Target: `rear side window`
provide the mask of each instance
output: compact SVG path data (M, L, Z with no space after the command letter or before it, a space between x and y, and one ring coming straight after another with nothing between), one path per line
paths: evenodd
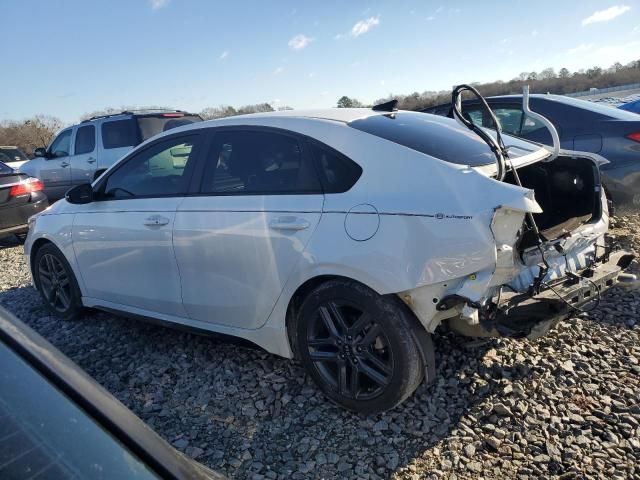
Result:
M132 119L127 119L123 120L119 120L104 122L101 127L102 133L102 142L105 149L119 148L137 145L139 143L138 138L138 134L135 121Z
M194 115L186 115L179 113L167 113L163 114L136 117L141 137L141 141L144 141L160 133L182 126L201 121L201 117Z
M360 177L362 173L362 168L354 162L340 154L334 150L318 144L314 142L310 142L310 147L315 160L323 189L324 193L342 193L348 191L356 182Z
M76 136L74 154L75 155L87 153L94 151L95 147L95 125L85 125L87 126L82 126L77 129Z
M213 148L209 152L201 189L202 193L247 195L258 194L270 194L321 193L321 187L311 160L303 152L297 139L280 133L258 131L222 130L215 133Z

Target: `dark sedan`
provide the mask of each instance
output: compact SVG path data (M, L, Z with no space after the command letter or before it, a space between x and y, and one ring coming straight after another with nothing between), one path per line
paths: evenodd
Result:
M192 480L219 479L223 477L181 454L162 439L129 410L39 335L0 307L0 421L0 479L136 479L141 480L162 478Z
M41 181L18 172L0 161L0 236L15 234L19 237L24 236L28 230L27 222L29 217L47 208L48 204L47 198L43 192L43 185Z
M602 177L606 192L617 209L640 209L640 117L636 114L608 106L559 95L536 94L530 96L530 109L549 119L557 128L561 143L561 148L565 149L598 153L607 159L610 163L601 167ZM533 141L550 145L552 141L549 133L541 123L523 114L522 95L510 95L485 98L500 121L504 132ZM463 112L472 121L478 125L489 128L493 126L490 118L478 101L463 101ZM423 112L451 117L451 104L445 104L423 110Z

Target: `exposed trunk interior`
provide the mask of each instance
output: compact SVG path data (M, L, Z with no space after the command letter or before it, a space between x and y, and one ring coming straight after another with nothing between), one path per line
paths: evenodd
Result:
M597 168L592 161L587 159L564 157L559 157L548 163L541 162L517 169L523 187L534 190L536 199L544 212L534 215L535 222L545 240L554 240L571 231L583 224L600 219L601 213L600 191L595 189L599 184L599 176ZM508 172L504 182L517 184L512 172Z

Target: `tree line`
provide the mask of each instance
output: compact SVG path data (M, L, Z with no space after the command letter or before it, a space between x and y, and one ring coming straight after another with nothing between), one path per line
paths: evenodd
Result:
M565 94L583 91L593 88L604 88L635 83L640 83L640 59L624 65L617 63L608 68L594 67L573 72L563 67L557 72L552 68L546 68L539 72L524 72L509 81L498 81L486 83L470 83L486 96L521 93L523 85L529 84L531 93L546 93ZM24 120L6 120L0 122L0 145L15 145L22 149L27 155L32 156L35 148L48 145L55 133L65 126L65 122L54 116L40 114ZM395 99L399 100L398 108L408 110L418 110L449 102L451 97L450 91L435 91L427 90L421 93L417 92L406 95L393 95L376 100L375 104ZM258 112L271 112L276 110L270 103L260 103L236 107L225 105L205 108L198 113L205 120ZM118 109L111 107L81 115L81 120L101 115L116 113L136 108L124 106ZM355 98L343 95L336 103L338 108L350 108L366 106ZM277 110L290 110L292 108L284 105ZM144 108L167 108L154 106Z
M636 83L640 83L640 59L624 65L618 62L608 68L594 67L571 72L566 68L562 68L557 72L552 68L546 68L539 72L522 72L516 77L508 81L497 81L486 83L470 82L482 95L487 96L514 94L521 94L523 85L530 85L530 93L542 93L565 94L586 91L592 88L605 88ZM399 101L397 108L407 110L418 110L451 102L451 90L433 91L428 90L421 93L416 92L406 95L390 95L375 101L374 105L394 99ZM337 107L353 107L364 106L358 100L344 95L337 102Z

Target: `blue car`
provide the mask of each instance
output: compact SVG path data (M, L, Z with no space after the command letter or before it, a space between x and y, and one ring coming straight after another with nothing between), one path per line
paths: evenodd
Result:
M640 114L640 99L637 100L625 103L617 107L620 109L632 112L638 114Z
M591 152L600 154L611 163L601 166L603 184L607 194L617 211L640 209L640 115L604 105L564 96L547 94L530 94L529 106L532 110L548 118L557 128L561 143L561 148L572 150ZM538 121L523 114L522 95L509 95L485 98L498 118L505 133L521 137L528 140L550 145L552 141L548 130ZM478 101L471 100L463 102L463 113L475 124L489 128L493 127L491 119ZM452 117L450 103L424 109L423 112Z

